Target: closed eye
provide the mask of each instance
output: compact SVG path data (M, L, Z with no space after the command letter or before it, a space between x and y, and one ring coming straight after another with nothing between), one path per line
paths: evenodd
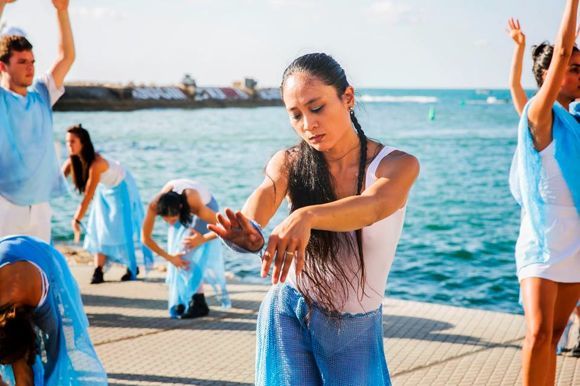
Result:
M324 107L324 105L320 105L320 106L312 108L311 111L315 113L318 113L322 111Z

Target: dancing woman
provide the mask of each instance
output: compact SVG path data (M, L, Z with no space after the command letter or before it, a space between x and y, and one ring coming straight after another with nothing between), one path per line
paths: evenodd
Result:
M66 141L70 156L62 168L65 176L71 175L74 184L79 193L83 193L83 198L74 215L71 223L77 242L80 237L82 220L92 201L83 247L95 255L95 267L91 283L96 284L104 282L103 268L107 262L116 262L127 267L126 273L122 276L121 281L134 280L138 272L135 246L141 246L145 268L149 268L153 261L152 252L140 244L140 231L144 216L144 210L136 184L130 172L118 162L95 151L88 131L78 124L67 130Z
M63 256L51 246L37 238L26 236L11 236L0 239L0 385L3 381L13 385L44 385L48 386L107 385L107 378L100 361L96 354L87 331L88 323L77 284L72 275Z
M253 192L240 212L226 211L225 215L218 215L219 224L208 227L237 249L258 252L265 243L259 228L268 223L286 197L290 204L290 214L273 229L263 254L261 274L266 276L273 265L272 286L260 308L257 327L256 385L284 385L299 384L390 385L390 380L383 347L382 304L387 278L402 230L408 194L419 172L419 163L415 157L367 138L354 113L355 100L353 87L348 83L344 69L331 57L321 52L298 57L284 72L281 88L283 99L291 124L301 141L298 145L278 152L267 164L265 181Z
M215 234L207 229L207 225L216 223L216 213L219 209L217 201L208 189L202 184L196 181L185 179L177 179L168 182L149 204L142 230L142 237L145 244L154 252L168 261L168 273L166 279L169 289L168 305L170 317L186 319L206 316L209 312L203 289L203 283L210 284L220 298L222 307L227 308L231 306L226 287L224 264L221 245ZM163 249L153 240L152 236L155 220L158 215L168 224L167 250Z
M556 358L556 347L568 319L580 295L580 177L580 125L568 111L571 103L580 96L580 53L574 46L578 6L578 0L567 0L562 22L554 47L545 42L533 48L533 70L539 89L535 97L529 100L522 112L518 132L518 143L510 174L510 186L512 193L522 209L521 225L515 252L518 278L522 295L526 325L526 332L522 360L524 385L553 385L555 380Z

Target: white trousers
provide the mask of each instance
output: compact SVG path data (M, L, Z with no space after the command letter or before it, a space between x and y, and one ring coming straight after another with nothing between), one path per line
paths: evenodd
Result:
M0 195L0 238L10 235L25 235L37 237L49 243L51 242L51 222L52 210L48 202L25 206L16 205L9 201Z

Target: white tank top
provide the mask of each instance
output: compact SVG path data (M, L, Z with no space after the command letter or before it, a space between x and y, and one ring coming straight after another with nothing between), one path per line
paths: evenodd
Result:
M197 191L200 196L204 206L211 202L212 196L211 192L202 184L196 181L187 179L176 179L168 182L167 184L173 186L172 191L173 191L181 195L185 189L191 189Z
M575 207L572 195L567 185L557 161L555 158L555 151L554 140L548 146L539 153L541 157L542 165L542 170L539 183L539 193L546 204L553 205Z
M100 175L100 180L99 182L109 188L115 187L121 183L125 177L125 170L121 164L117 161L108 157L106 158L101 155L101 157L107 161L108 165L108 169Z
M366 313L378 309L383 300L389 272L394 259L396 248L400 238L404 222L406 205L389 216L369 226L363 228L362 233L363 251L366 280L363 294L360 278L360 272L357 272L357 257L349 253L344 253L345 272L353 277L349 282L348 294L341 312L346 313ZM389 154L397 149L385 146L368 166L366 173L365 189L369 188L377 179L376 172L381 161ZM295 267L292 265L287 279L288 283L297 289ZM303 290L308 290L307 285L303 285ZM353 238L356 233L352 232ZM356 239L354 245L356 246Z

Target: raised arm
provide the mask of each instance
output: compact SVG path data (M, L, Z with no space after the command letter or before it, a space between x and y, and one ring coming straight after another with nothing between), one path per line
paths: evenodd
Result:
M13 3L17 0L0 0L0 20L1 22L3 12L6 5L6 4L11 3Z
M514 49L509 79L510 91L514 107L520 116L528 100L527 96L521 84L523 59L525 51L526 41L525 36L520 27L519 20L511 18L508 21L508 31L515 44Z
M553 120L552 111L553 105L559 94L560 88L568 67L569 60L572 55L577 24L578 0L567 0L559 32L556 39L553 56L542 86L538 92L536 97L529 108L528 117L531 133L534 139L536 149L540 151L548 145L552 139L552 124Z
M72 65L75 59L75 50L73 37L68 10L69 0L52 0L54 6L57 12L59 35L59 48L58 57L50 72L55 82L56 87L59 88L63 86L64 80Z
M304 265L305 252L312 229L336 232L349 232L368 226L389 216L404 206L411 188L419 173L419 163L416 158L408 154L397 151L384 158L377 171L377 181L360 195L348 197L324 204L304 207L295 211L274 229L269 239L262 263L262 276L266 276L273 261L275 262L272 278L274 285L279 281L285 281L293 256L296 260L296 275L300 273Z

